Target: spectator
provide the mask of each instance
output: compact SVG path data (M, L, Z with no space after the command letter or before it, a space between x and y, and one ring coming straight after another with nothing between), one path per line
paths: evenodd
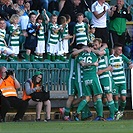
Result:
M85 5L84 1L78 0L66 0L66 1L61 11L60 12L59 16L64 16L66 14L70 15L71 18L71 22L69 24L69 32L71 36L73 34L73 30L74 26L76 23L76 17L77 13L83 13L84 15L84 11L88 9L89 8Z
M5 118L6 114L12 106L13 107L16 109L17 109L17 113L13 119L13 121L20 121L23 117L24 114L26 110L28 105L27 102L23 101L23 100L18 98L17 95L16 89L20 88L20 84L16 78L14 73L11 71L10 72L8 71L7 70L3 65L0 69L0 89L2 93L1 100L1 107L2 105L1 112L1 119L2 119L1 121L5 122Z
M131 13L130 12L131 6L130 6L127 8L124 7L124 0L117 0L117 5L115 7L111 8L112 14L110 18L110 28L109 26L110 34L110 48L112 49L114 46L114 44L119 43L123 45L123 48L125 44L125 40L126 24L126 20L131 21L132 19Z
M14 8L13 10L11 4L12 6L12 0L1 0L0 7L0 15L2 19L3 17L6 22L7 28L10 26L9 20L11 16L12 15L17 13L17 12Z
M88 45L91 46L93 45L93 42L95 38L95 28L93 24L91 24L89 29L88 38Z
M107 19L106 17L108 12L110 16L111 13L109 4L104 1L106 0L97 0L97 1L93 3L91 7L92 15L92 22L90 22L94 25L95 29L95 36L96 38L100 38L102 39L102 43L107 45L108 43L108 35L107 25L106 23Z
M2 18L0 18L0 36L1 34L0 39L0 58L5 59L9 58L9 60L13 59L14 55L14 52L9 48L8 47L6 41L5 40L6 32L5 28L6 30L6 24L4 19Z
M19 21L21 29L24 33L26 31L29 20L29 17L27 11L26 9L25 11L24 0L16 0L16 1L19 6L19 7L23 13L22 14L20 17L20 23Z
M67 0L60 0L59 3L59 13L61 11L64 6L64 5L66 1Z
M20 35L21 33L20 28L18 24L19 20L19 15L15 14L11 16L10 21L11 24L9 28L10 40L8 43L10 47L15 54L15 59L17 60L18 59L19 49L19 43Z
M75 39L76 39L76 44L79 45L77 44L82 44L87 45L88 37L88 25L87 24L83 22L84 18L84 15L82 13L78 13L77 16L77 22L74 27L73 38L72 42L71 42L70 46L73 44Z
M29 22L26 30L28 35L27 35L24 45L25 50L26 48L26 53L25 57L28 62L29 60L32 61L34 61L35 51L35 50L37 46L37 37L39 29L39 26L37 26L36 21L36 14L32 12L32 13L29 14L30 22Z
M49 51L48 56L50 56L51 60L53 60L54 62L55 58L55 53L56 55L58 48L58 44L57 46L59 37L59 31L61 28L57 23L57 16L53 14L51 17L51 22L49 23L48 32L48 38L49 36L47 43L47 51L48 53Z
M40 71L36 71L34 76L30 79L29 79L26 81L24 90L23 95L23 100L29 101L28 102L29 106L36 106L36 121L40 121L41 120L41 116L40 115L42 110L43 104L46 106L46 116L47 114L45 121L49 121L50 119L51 108L51 104L50 100L46 99L45 100L47 101L36 101L32 100L32 99L31 95L35 92L41 92L43 88L42 87L42 73Z
M36 49L36 57L35 55L36 59L37 59L41 61L43 60L43 55L45 52L45 40L44 31L45 33L44 28L43 21L44 19L42 15L39 15L37 18L37 24L39 27L39 33L37 37L38 39L38 41ZM49 22L49 18L46 13L46 11L44 8L44 12L45 18L46 18L44 22L45 24L45 25Z
M131 52L132 44L132 40L127 29L126 28L125 36L125 40L124 51L124 55L126 55L126 57L131 58Z
M64 31L62 35L62 43L64 54L64 55L68 54L69 50L69 39L73 38L71 37L74 37L69 34L68 25L70 23L71 19L70 15L66 14L65 16L66 20L66 24L64 28Z

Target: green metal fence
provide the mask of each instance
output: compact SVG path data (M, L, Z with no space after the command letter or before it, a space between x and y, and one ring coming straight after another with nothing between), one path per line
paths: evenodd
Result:
M23 89L25 81L29 78L30 78L34 75L35 71L40 70L43 74L43 83L46 88L47 89L51 91L66 91L67 89L66 82L67 84L68 75L69 73L68 62L0 62L0 66L4 66L8 69L15 71L16 75L16 77L20 83ZM127 90L129 97L131 93L131 71L127 68L125 68L126 77L127 81Z

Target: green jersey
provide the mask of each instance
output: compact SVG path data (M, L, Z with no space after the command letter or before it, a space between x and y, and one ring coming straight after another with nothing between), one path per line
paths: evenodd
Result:
M12 23L10 27L9 26L10 38L11 36L10 44L8 45L13 46L19 46L19 42L20 34L21 33L19 29L19 28L18 24L17 26L14 26ZM13 36L12 34L15 30L15 34Z
M95 53L91 52L90 53L86 52L84 52L78 56L78 62L83 61L87 63L93 63L98 61L98 57ZM95 73L95 75L97 71L97 67L93 65L91 66L83 67L83 76L87 75L91 73Z
M44 26L41 24L36 23L39 25L40 25L39 32L38 36L37 34L38 40L39 41L45 41L44 32Z
M86 42L88 38L87 35L88 29L87 24L82 22L81 24L79 23L76 24L74 28L74 33L76 36L76 44L82 44L80 43L84 44L85 40Z
M50 45L57 45L59 38L59 31L56 32L52 29L56 29L59 28L58 24L53 25L52 23L49 23L48 34L48 40L47 44Z
M113 68L112 76L115 83L116 84L121 84L126 83L126 79L124 69L124 62L128 63L131 61L124 55L123 54L119 55L118 57L116 57L113 55L111 55L109 60L111 65Z
M0 29L0 46L5 46L4 42L5 40L6 30L4 30Z
M104 55L100 57L98 68L100 70L102 70L108 67L109 65L109 50L107 49L104 50L105 54ZM101 79L111 76L111 75L110 71L105 71L107 72L103 72L100 76L99 74L99 79Z

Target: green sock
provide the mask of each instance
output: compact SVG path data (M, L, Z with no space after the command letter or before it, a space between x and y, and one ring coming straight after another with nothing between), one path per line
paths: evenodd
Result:
M90 109L89 108L89 107L87 103L82 110L81 113L81 119L83 119L88 118L88 117L91 113Z
M97 110L96 106L97 102L94 102L94 108L96 111L97 114Z
M51 54L51 61L55 61L55 54Z
M101 98L99 98L98 97L96 106L97 116L99 116L103 117L103 106Z
M35 56L31 54L30 59L31 62L33 62L35 58Z
M118 101L114 101L115 106L116 110L119 110L119 106Z
M70 108L65 107L65 111L64 115L67 116L69 116L70 110Z
M120 104L120 111L124 111L124 110L126 106L126 101L121 101Z
M25 58L28 62L30 59L29 60L30 56L31 55L26 54L25 53Z
M43 61L43 56L39 56L38 60L39 58L39 61Z
M51 54L49 53L47 53L47 59L50 60L51 60Z
M79 104L78 106L77 113L79 114L85 106L87 103L87 101L86 100L82 100Z
M115 108L114 101L112 100L113 101L109 101L108 104L109 109L110 113L110 117L113 118L114 118Z

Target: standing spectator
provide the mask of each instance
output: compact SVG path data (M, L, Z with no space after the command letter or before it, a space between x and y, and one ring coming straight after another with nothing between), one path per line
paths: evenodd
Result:
M104 1L106 0L97 0L97 1L93 3L91 7L92 15L92 22L90 22L94 25L95 29L95 36L96 38L100 38L102 39L102 43L107 45L108 43L108 33L107 26L106 22L107 20L106 16L107 18L107 13L111 14L110 8L109 4Z
M66 14L70 15L71 19L71 22L69 24L69 31L70 35L73 35L73 30L74 26L76 23L76 17L77 13L83 13L84 15L85 10L89 9L88 8L85 4L84 1L80 0L66 0L66 1L61 11L60 12L59 16L64 16Z
M78 13L77 16L77 22L74 27L73 38L72 42L71 42L70 46L73 44L75 39L76 39L76 45L81 44L87 45L88 37L88 25L87 24L83 22L84 18L84 15L82 13Z
M68 54L69 50L69 41L73 36L72 37L69 33L68 24L70 23L71 19L70 15L66 14L65 16L66 20L66 26L64 27L64 31L62 37L63 37L62 40L63 38L62 43L64 51L64 55Z
M44 8L44 14L46 19L44 20L43 16L41 15L40 14L37 18L37 24L39 27L39 31L37 32L39 32L37 36L38 40L37 46L36 49L36 56L35 56L38 60L42 61L43 59L43 55L45 52L45 37L44 33L45 31L44 30L43 19L44 21L45 26L49 21L49 18L46 13L46 11Z
M59 24L59 27L63 26L62 27L60 30L59 37L58 46L57 50L58 48L57 55L59 56L63 56L64 52L63 45L63 36L66 25L66 17L64 16L60 16L58 24Z
M110 48L113 49L114 45L114 44L119 43L123 45L123 48L125 44L125 40L126 24L126 20L131 21L132 19L131 13L130 12L131 6L130 6L127 8L124 7L124 0L117 0L117 4L116 6L111 8L112 14L110 18L110 28L109 26L110 34Z
M37 37L39 29L40 26L37 26L36 21L36 14L32 12L31 14L30 12L29 19L30 17L30 22L29 22L26 30L28 34L28 36L27 36L25 41L24 46L26 50L26 55L25 56L26 60L34 61L35 50L37 46Z
M8 44L12 50L15 54L15 59L17 60L19 52L19 46L20 48L19 44L20 34L21 33L20 28L18 24L19 20L19 16L16 14L15 14L11 16L10 21L11 24L9 28L10 40Z
M59 36L59 30L62 28L58 26L60 25L57 24L57 16L53 14L51 17L51 22L49 24L48 30L48 34L47 49L47 53L48 51L50 55L53 59L51 60L55 60L55 54L56 54L58 49L58 45L56 44L58 44Z
M51 104L50 100L46 99L44 100L46 101L36 101L32 100L32 99L31 95L35 92L39 92L43 91L42 88L43 90L42 85L42 73L40 71L36 71L34 76L30 79L29 79L26 81L24 90L23 95L23 100L29 101L28 102L29 106L36 106L36 121L40 121L41 120L41 116L40 115L42 110L43 104L46 106L46 117L45 121L49 121L50 119L51 108Z
M114 51L114 55L113 53L110 57L110 64L113 68L112 75L115 85L114 90L113 88L113 93L114 97L115 107L119 110L116 115L116 120L119 120L123 115L124 110L126 106L126 96L127 92L126 85L126 79L124 69L124 62L128 64L130 69L133 68L133 64L131 62L127 57L122 54L122 45L120 44L115 44ZM120 109L119 106L119 94L120 96Z
M95 28L93 24L91 24L89 28L88 39L88 45L91 46L93 45L93 42L95 38Z
M16 78L15 75L15 73L7 71L8 70L4 67L1 67L0 70L0 89L2 93L1 100L1 107L2 105L1 112L1 118L4 123L6 115L6 114L12 106L13 107L16 109L17 109L17 113L14 118L13 121L20 121L23 117L24 114L26 110L28 105L27 102L23 101L23 100L18 98L17 95L16 89L20 88L20 84Z

